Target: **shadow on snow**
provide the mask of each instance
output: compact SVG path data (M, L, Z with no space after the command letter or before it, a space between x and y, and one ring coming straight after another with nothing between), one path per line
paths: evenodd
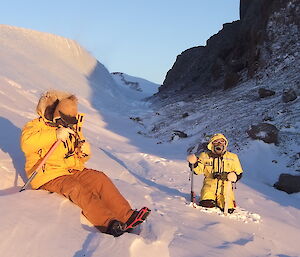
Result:
M0 190L0 196L15 193L18 191L17 184L18 186L18 181L19 175L23 181L27 181L27 177L24 170L24 166L25 160L24 155L20 148L20 143L21 129L17 127L10 121L4 117L0 117L0 125L1 129L0 138L0 149L11 157L15 171L15 176L12 187L2 190Z

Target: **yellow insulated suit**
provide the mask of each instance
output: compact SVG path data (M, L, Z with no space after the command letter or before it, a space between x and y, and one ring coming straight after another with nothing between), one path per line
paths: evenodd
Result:
M89 156L83 156L77 151L76 147L77 141L84 140L82 133L83 114L78 114L77 117L79 121L75 128L77 137L72 136L64 143L60 143L53 153L48 159L46 163L42 168L42 172L39 172L31 183L32 189L37 189L54 178L65 175L72 175L71 170L84 170L84 164L89 158ZM34 172L40 161L57 139L56 138L56 131L57 127L51 125L50 121L49 121L41 117L28 122L22 130L21 141L21 146L26 158L25 170L28 177Z
M195 174L204 174L204 178L203 185L201 192L201 200L216 200L218 206L223 209L225 204L225 198L227 185L228 181L214 179L213 174L215 172L235 172L238 176L243 172L238 156L235 154L227 151L221 156L219 156L210 151L208 152L203 152L199 155L197 165L194 169ZM231 186L229 197L230 201L229 200L228 208L235 208L235 200L233 191Z
M33 189L41 189L60 194L69 199L81 208L83 213L90 222L100 230L105 232L110 222L116 220L125 223L134 212L128 202L121 194L109 178L103 172L86 168L85 164L89 157L89 153L83 153L82 145L86 143L82 133L83 118L83 114L77 113L77 124L72 127L74 134L70 134L68 138L65 142L60 142L58 146L49 157L32 181L31 185ZM23 128L20 143L26 158L25 169L28 177L34 172L39 165L41 161L51 147L57 140L57 124L53 122L53 118L55 107L55 103L69 97L70 94L59 91L48 91L40 98L37 108L37 112L40 117L28 122Z
M66 142L61 142L32 181L31 184L33 189L43 189L48 191L57 193L66 197L81 208L83 213L91 223L104 232L111 220L118 220L124 223L127 221L133 212L128 202L120 193L108 177L102 172L95 170L85 168L85 163L89 157L82 154L77 146L78 142L83 140L82 130L83 114L78 114L77 118L78 122L75 126L76 136L70 135ZM25 154L26 160L25 168L28 178L38 165L40 161L56 140L56 131L57 127L51 125L49 121L41 117L28 122L22 130L21 143L21 148Z

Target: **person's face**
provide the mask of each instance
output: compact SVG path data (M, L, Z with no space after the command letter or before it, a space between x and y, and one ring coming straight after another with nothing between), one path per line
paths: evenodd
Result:
M217 145L224 146L226 145L226 141L222 138L220 139L215 140L211 143L215 146L219 146Z
M213 145L213 152L219 155L221 155L225 150L226 142L225 140L221 138L221 139L214 140L212 143Z

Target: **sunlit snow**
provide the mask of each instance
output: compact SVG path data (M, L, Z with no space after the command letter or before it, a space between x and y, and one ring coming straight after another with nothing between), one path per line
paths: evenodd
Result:
M190 192L189 169L185 160L188 146L199 138L196 128L189 128L196 133L188 138L175 141L157 143L162 139L145 137L138 132L142 129L147 130L148 123L142 125L129 118L156 115L150 104L142 99L157 91L159 85L149 84L152 88L148 91L144 90L145 84L141 84L138 91L124 85L110 74L101 61L97 62L91 55L74 41L53 35L4 25L0 25L0 159L0 207L1 211L0 228L0 248L1 256L17 257L22 256L37 257L126 256L194 257L199 256L299 256L300 216L299 194L290 195L274 189L272 185L288 161L278 153L274 145L267 145L260 141L254 141L238 152L246 175L237 184L236 195L238 207L248 212L244 217L252 213L254 218L248 221L228 218L214 213L207 213L189 206ZM26 180L24 169L24 157L19 146L19 139L22 128L27 121L36 117L35 108L42 93L50 89L57 89L71 92L79 97L79 110L87 114L84 129L87 140L91 143L93 155L87 166L103 171L110 176L120 190L129 201L133 208L147 206L153 211L148 219L136 233L127 233L118 238L100 233L82 216L79 208L63 197L43 191L27 190L19 194L18 190ZM203 177L198 175L195 179L195 191L199 194ZM188 119L197 118L204 114L194 114Z

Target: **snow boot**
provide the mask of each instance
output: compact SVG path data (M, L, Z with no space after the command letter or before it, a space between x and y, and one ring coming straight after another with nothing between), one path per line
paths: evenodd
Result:
M130 217L125 224L125 231L130 232L132 229L140 224L145 221L146 217L147 218L151 211L149 208L145 207L144 207L139 210L138 212L136 209Z
M229 210L228 208L228 213L231 214L236 210L234 208L230 208Z
M231 214L235 211L235 208L230 208L229 210L228 208L228 213ZM220 208L219 206L219 209L223 212L224 212L224 208Z
M122 235L125 231L125 229L124 229L126 225L123 223L117 220L112 220L109 224L107 228L107 229L106 233L115 236L113 237L118 237Z

